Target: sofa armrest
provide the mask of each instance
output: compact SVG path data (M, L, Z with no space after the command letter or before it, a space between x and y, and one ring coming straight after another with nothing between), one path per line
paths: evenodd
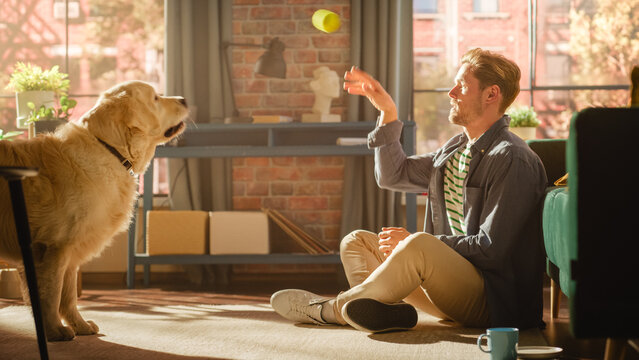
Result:
M569 297L574 293L574 284L571 279L571 255L569 242L567 221L568 217L568 190L564 187L553 187L548 189L544 202L542 221L544 241L544 245L548 261L559 269L559 284L563 292Z

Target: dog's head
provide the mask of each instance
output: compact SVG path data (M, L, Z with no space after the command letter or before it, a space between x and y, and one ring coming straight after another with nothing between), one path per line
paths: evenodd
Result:
M92 134L113 147L132 163L132 170L136 173L144 172L154 154L156 146L167 142L183 132L185 127L184 120L188 114L185 98L160 96L151 85L141 81L129 81L117 85L101 94L96 104L82 119Z

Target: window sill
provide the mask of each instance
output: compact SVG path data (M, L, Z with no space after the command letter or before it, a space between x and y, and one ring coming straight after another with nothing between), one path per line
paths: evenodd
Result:
M489 12L485 13L471 12L467 12L462 14L462 16L467 20L471 21L477 19L505 19L510 18L510 13L500 12Z
M445 18L445 14L439 13L419 13L413 15L413 19L416 20L442 20Z

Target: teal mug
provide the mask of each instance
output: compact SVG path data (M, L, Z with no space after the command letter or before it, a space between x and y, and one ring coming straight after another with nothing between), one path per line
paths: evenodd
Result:
M517 347L519 330L516 328L492 328L487 329L487 333L481 334L477 340L477 344L480 350L491 355L491 360L513 360L517 359ZM485 336L487 339L487 350L483 347L481 342Z

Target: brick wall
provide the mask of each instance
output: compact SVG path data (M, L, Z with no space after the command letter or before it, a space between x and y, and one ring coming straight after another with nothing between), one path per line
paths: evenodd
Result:
M231 48L233 61L233 84L236 96L237 107L242 115L267 115L271 114L293 116L296 120L300 120L302 113L309 113L314 101L314 96L309 86L309 81L313 79L313 71L320 66L326 66L335 71L341 76L350 66L350 2L346 0L234 0L233 11L233 42L263 44L277 36L285 45L284 58L287 64L286 79L269 78L253 73L254 64L264 50L260 48L235 46ZM340 15L343 26L337 31L328 35L312 27L311 18L314 11L321 8L329 9ZM345 93L339 98L333 99L331 113L343 114L345 110Z
M286 46L284 56L287 66L286 79L269 78L253 73L253 65L264 49L232 46L233 70L233 85L236 96L236 103L241 115L282 115L291 116L299 122L303 113L310 113L315 98L308 83L313 79L313 71L320 66L326 66L337 72L340 77L350 66L350 0L233 0L233 42L264 43L277 36ZM334 249L338 249L341 215L344 158L340 157L276 157L272 158L236 158L233 162L233 205L235 210L256 210L262 208L274 208L299 225L312 235L324 241ZM337 32L328 35L312 27L311 18L314 11L321 8L329 9L340 15L342 26ZM260 266L235 266L236 271L264 271L268 269L282 271L323 271L330 267L320 265L314 266ZM342 94L339 98L333 99L331 113L343 115L346 109L346 94ZM270 237L278 249L287 248L286 240Z

